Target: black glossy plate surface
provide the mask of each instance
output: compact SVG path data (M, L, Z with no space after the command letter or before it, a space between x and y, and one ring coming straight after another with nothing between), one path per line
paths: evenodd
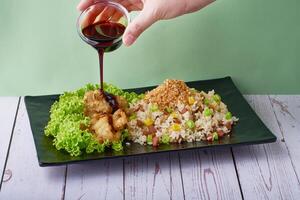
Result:
M116 152L112 150L108 150L103 153L84 154L80 156L74 157L63 151L58 151L52 144L52 138L44 136L44 129L49 119L49 111L52 104L58 99L58 95L38 96L25 96L25 102L29 118L40 166L49 166L89 160L112 158L146 154L171 151L201 148L206 148L220 146L254 144L275 142L277 137L273 135L251 108L234 84L230 77L225 77L225 78L209 80L187 82L187 86L206 91L214 89L216 93L220 94L224 103L227 104L228 108L239 120L236 126L234 126L233 132L231 137L224 137L219 141L211 143L206 141L180 144L160 145L159 147L155 148L151 146L145 146L133 143L129 146L125 146L124 150L120 152ZM144 88L130 89L127 91L134 91L138 93L144 92L153 88L154 87L148 87Z

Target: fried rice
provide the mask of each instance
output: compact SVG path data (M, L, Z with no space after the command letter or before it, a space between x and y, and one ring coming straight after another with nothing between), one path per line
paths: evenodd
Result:
M225 136L229 136L233 126L239 120L228 111L227 107L222 101L220 96L213 90L208 92L200 91L190 88L181 80L166 80L164 83L146 94L144 98L129 105L129 119L127 124L130 135L130 140L140 144L147 144L155 146L161 143L175 143L199 141L215 141Z

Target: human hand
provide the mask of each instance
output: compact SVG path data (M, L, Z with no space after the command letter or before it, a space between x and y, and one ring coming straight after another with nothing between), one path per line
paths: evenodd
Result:
M132 45L141 34L154 23L159 20L171 19L185 14L197 11L214 1L215 0L115 0L115 2L119 3L125 7L129 12L134 11L141 11L137 17L129 24L125 31L123 35L123 43L127 46ZM83 11L98 0L81 0L77 7L78 11Z

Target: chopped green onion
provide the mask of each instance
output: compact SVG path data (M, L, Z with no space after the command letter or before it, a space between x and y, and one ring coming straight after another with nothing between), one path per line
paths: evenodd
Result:
M161 142L165 144L169 144L170 140L170 138L168 134L166 133L165 133L162 135Z
M166 110L165 111L169 113L172 113L174 111L170 108L168 107L164 109Z
M214 132L213 135L213 139L212 137L213 141L217 141L218 140L218 136L217 132Z
M150 106L150 110L151 112L155 112L159 110L158 105L157 104L153 104Z
M214 112L210 109L208 108L204 108L206 109L203 111L204 116L206 116L207 117L212 115L213 113Z
M204 102L204 104L208 106L210 103L211 102L210 99L205 99Z
M193 129L195 126L195 125L194 121L190 120L188 120L187 122L186 120L186 125L189 129Z
M137 117L136 113L133 113L129 118L130 121L136 119Z
M213 95L214 102L215 100L218 104L221 100L221 99L220 95L217 94Z
M148 145L152 145L152 135L148 135L147 138L147 143Z
M229 120L233 117L232 116L231 112L227 112L225 115L225 119L228 120Z

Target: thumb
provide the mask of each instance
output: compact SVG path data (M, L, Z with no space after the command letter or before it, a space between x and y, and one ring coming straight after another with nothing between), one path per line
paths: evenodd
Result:
M157 21L156 17L153 13L155 12L152 12L146 9L143 9L139 14L127 27L123 36L123 43L127 46L128 46L132 45L141 34L142 33L155 22Z

